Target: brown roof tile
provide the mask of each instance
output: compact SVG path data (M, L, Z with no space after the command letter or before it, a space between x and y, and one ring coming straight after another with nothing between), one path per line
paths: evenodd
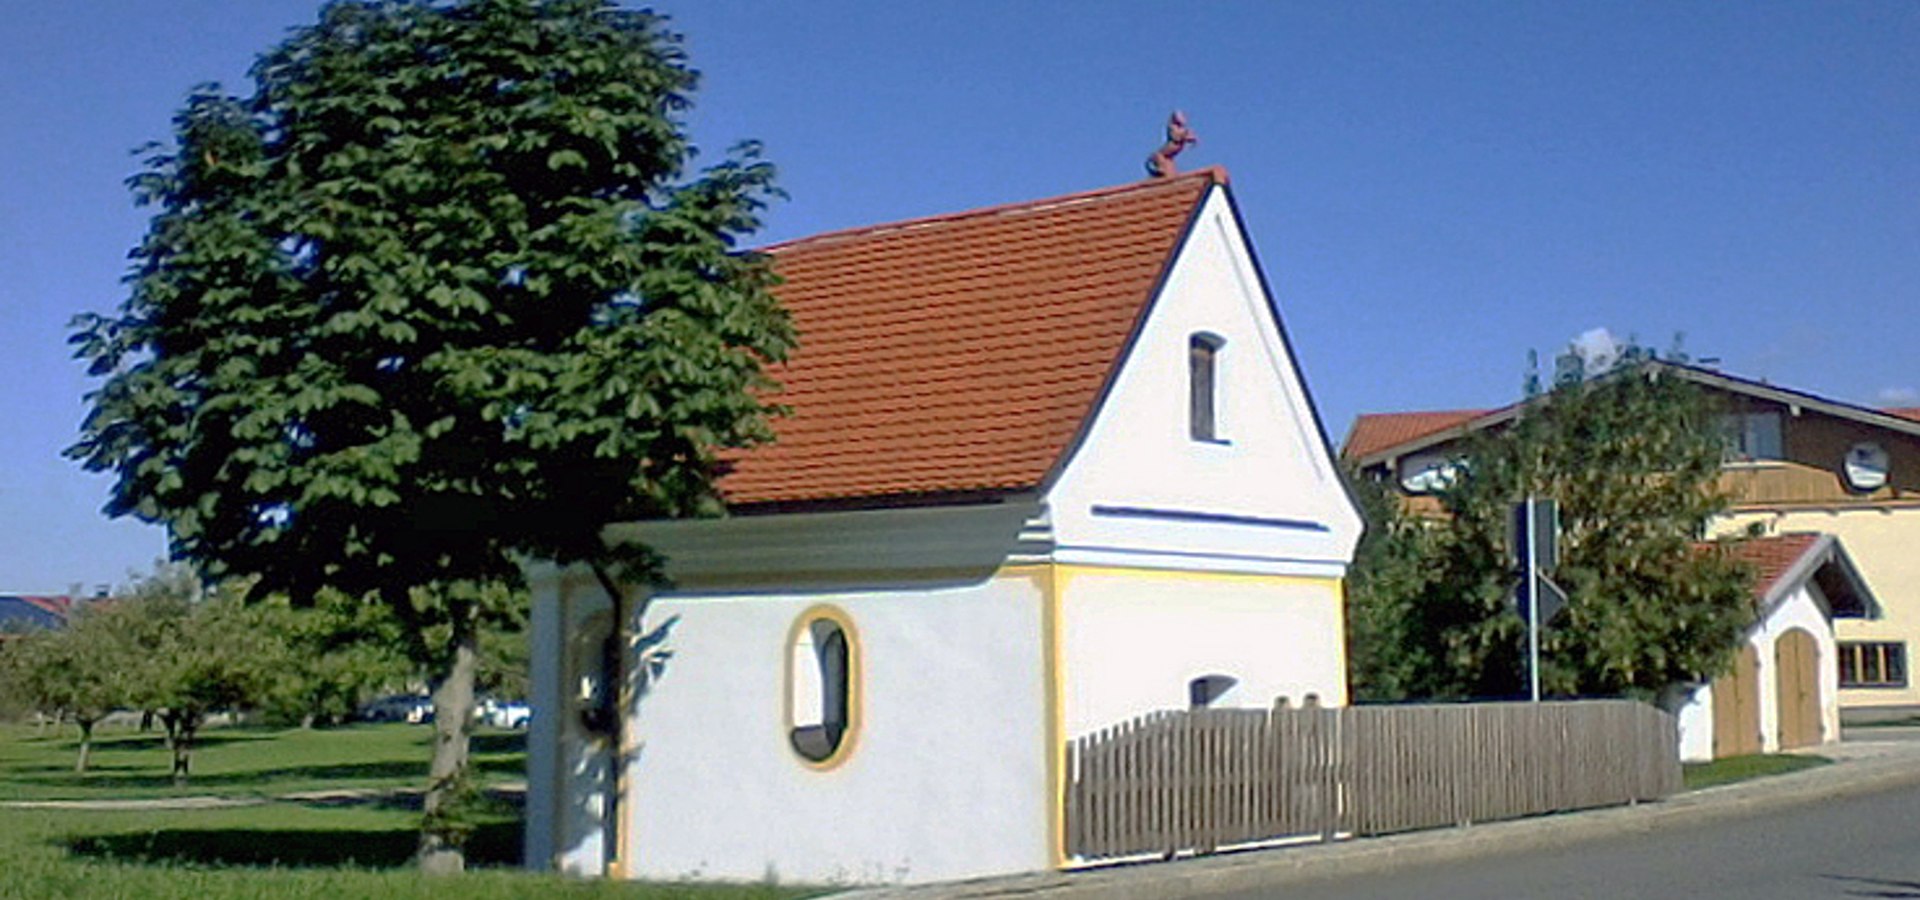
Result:
M1211 169L1063 197L825 234L767 248L784 283L775 291L793 318L801 341L789 360L772 371L793 414L774 421L775 441L742 454L721 484L730 505L810 503L918 495L1022 490L1038 486L1078 433L1138 322L1201 198L1226 175Z
M1449 410L1372 414L1363 414L1356 418L1342 451L1344 458L1356 459L1451 428L1463 425L1494 410Z
M1754 584L1754 595L1756 602L1763 601L1775 588L1777 582L1824 536L1817 533L1795 532L1766 537L1750 538L1727 542L1723 545L1730 556L1753 565L1757 572Z
M1889 414L1898 417L1916 421L1920 421L1920 407L1906 407L1902 408L1888 408L1883 411Z

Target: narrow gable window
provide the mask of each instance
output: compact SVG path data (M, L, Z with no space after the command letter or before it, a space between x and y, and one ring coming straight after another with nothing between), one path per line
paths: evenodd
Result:
M1220 442L1217 415L1217 370L1220 352L1225 342L1219 336L1203 332L1192 334L1189 343L1189 376L1190 394L1189 411L1190 436L1195 441Z

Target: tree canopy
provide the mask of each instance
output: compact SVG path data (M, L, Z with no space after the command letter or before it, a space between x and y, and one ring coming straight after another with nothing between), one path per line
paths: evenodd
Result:
M255 63L250 97L199 88L175 118L172 144L155 147L131 183L137 201L155 210L117 313L80 317L74 341L100 383L73 456L116 477L108 512L165 524L175 553L216 581L247 577L255 594L310 598L324 588L385 602L401 619L414 654L433 672L440 715L429 814L463 774L478 629L486 615L515 615L522 561L529 556L646 569L645 556L615 557L599 538L610 521L715 513L722 450L768 439L773 390L764 368L789 352L795 334L769 290L775 280L764 258L735 249L774 192L772 169L750 144L695 174L682 118L697 77L661 18L598 0L464 0L448 3L336 0ZM452 847L428 837L422 859L458 862Z
M1362 485L1371 528L1358 556L1350 597L1355 690L1362 699L1513 696L1525 685L1525 626L1509 604L1515 576L1509 545L1510 509L1527 493L1559 501L1562 551L1554 578L1568 593L1568 607L1545 629L1542 650L1542 689L1553 694L1657 697L1670 686L1709 678L1726 668L1742 631L1752 622L1750 571L1702 539L1708 519L1726 508L1717 480L1724 447L1710 401L1694 386L1638 359L1599 378L1562 378L1552 391L1533 400L1510 426L1470 437L1454 462L1451 482L1438 493L1445 515L1424 521L1392 501L1379 485Z

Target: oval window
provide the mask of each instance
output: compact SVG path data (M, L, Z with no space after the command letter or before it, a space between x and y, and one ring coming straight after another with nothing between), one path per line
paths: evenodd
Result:
M807 762L824 766L835 762L852 743L852 734L857 723L857 653L850 623L839 609L816 608L803 615L794 627L788 647L788 685L789 739L793 750Z

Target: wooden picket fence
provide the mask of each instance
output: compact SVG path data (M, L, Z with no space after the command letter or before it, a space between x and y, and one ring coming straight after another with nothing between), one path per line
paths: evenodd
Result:
M1659 799L1681 788L1675 717L1640 702L1591 701L1253 710L1215 709L1156 712L1075 740L1068 747L1065 822L1068 855L1082 862L1146 855L1169 855L1295 837L1364 836Z

